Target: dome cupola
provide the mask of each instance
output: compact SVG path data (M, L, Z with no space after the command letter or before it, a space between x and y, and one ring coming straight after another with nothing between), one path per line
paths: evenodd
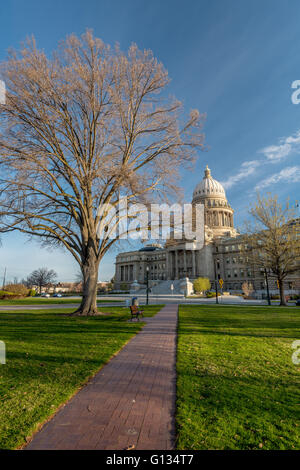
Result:
M234 212L227 200L224 188L221 183L220 183L211 176L211 170L206 166L203 179L195 188L193 195L193 199L192 203L195 207L199 203L204 205L204 221L206 238L211 240L217 237L228 236L236 236L236 231L233 222L233 214Z
M211 170L206 165L205 174L202 180L195 188L193 195L193 199L196 199L206 197L215 197L226 198L225 191L222 185L211 176Z

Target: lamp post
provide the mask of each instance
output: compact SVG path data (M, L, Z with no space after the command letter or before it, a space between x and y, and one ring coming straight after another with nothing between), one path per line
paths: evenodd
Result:
M148 305L149 301L149 266L146 266L146 305Z
M268 275L267 270L268 269L264 268L265 279L267 290L267 295L268 305L271 306L271 302L269 290Z
M220 303L219 302L218 297L218 284L217 273L216 264L216 260L214 260L214 266L215 282L216 298L216 304Z

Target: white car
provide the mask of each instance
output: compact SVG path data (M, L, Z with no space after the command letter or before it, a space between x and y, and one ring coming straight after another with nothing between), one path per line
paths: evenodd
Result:
M42 292L41 297L50 298L50 294L48 293L43 293Z

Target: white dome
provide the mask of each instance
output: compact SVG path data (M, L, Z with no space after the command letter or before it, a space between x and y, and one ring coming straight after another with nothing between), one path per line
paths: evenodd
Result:
M219 182L212 178L210 170L207 165L206 167L205 171L205 175L203 179L196 187L193 193L193 198L203 197L208 196L215 196L219 197L226 198L225 191L223 187Z

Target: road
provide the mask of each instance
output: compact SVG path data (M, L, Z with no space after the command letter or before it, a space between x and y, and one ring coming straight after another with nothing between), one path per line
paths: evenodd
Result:
M202 305L216 305L216 298L208 299L204 298L192 299L187 299L182 296L160 295L162 296L149 296L149 305L166 304ZM69 304L64 303L60 304L47 304L15 305L4 305L0 306L0 311L38 310L57 309L76 309L79 305L79 303ZM227 305L260 306L267 305L267 302L263 300L244 300L237 296L223 296L219 298L219 305ZM135 295L121 295L119 296L111 296L101 297L101 303L98 303L98 308L105 307L125 307L127 302ZM146 295L137 295L140 305L146 305ZM105 304L105 300L111 301ZM117 303L113 302L114 299Z

